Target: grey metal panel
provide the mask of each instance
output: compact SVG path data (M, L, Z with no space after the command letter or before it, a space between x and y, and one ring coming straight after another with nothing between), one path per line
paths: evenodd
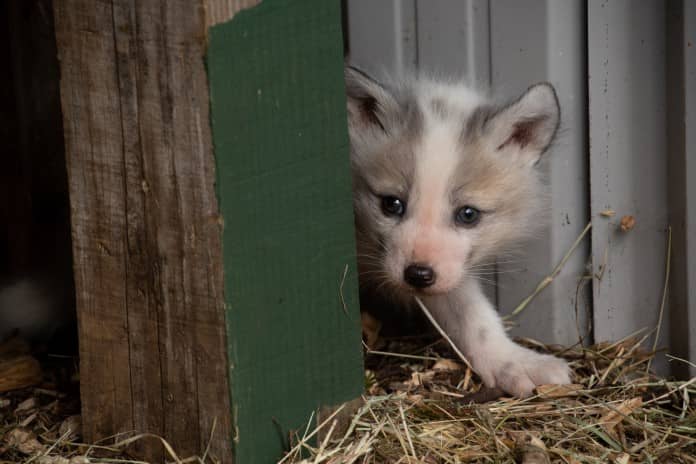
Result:
M415 8L415 0L347 0L347 24L350 59L351 63L378 77L386 72L394 73L407 69L414 69L417 62Z
M686 193L687 203L685 220L687 232L687 247L683 251L688 258L687 275L688 306L686 310L688 319L688 331L686 335L688 339L688 351L682 354L687 356L692 362L696 362L696 1L684 1L684 39L682 43L684 50L685 108L684 120L685 136L685 148L684 157L687 163L686 170L687 185ZM696 367L690 366L690 376L696 375Z
M489 0L416 0L416 16L418 36L417 45L419 69L447 76L463 77L470 83L487 90L490 84Z
M588 182L586 145L586 91L584 2L497 0L491 3L491 33L492 85L494 93L512 96L522 93L530 84L540 81L549 81L556 87L562 110L562 123L556 144L546 155L540 168L545 170L551 201L546 226L535 240L528 244L520 244L521 251L514 262L500 265L498 299L501 313L509 313L549 274L570 248L588 222ZM579 318L576 322L576 297L579 281L584 273L589 248L587 239L575 252L552 283L516 319L520 326L513 333L549 342L572 344L586 334L590 308L586 292L580 291Z
M680 0L668 1L667 44L667 57L668 139L670 223L673 231L673 249L671 265L670 306L671 327L670 334L670 353L682 358L696 360L696 46L696 3ZM676 362L672 364L674 373L682 377L696 376L696 368L683 363Z
M601 277L593 281L595 340L616 340L638 329L656 327L662 295L666 252L667 203L665 40L665 3L657 1L616 0L611 2L591 1L588 6L588 39L590 167L591 192L593 272ZM622 232L618 224L623 215L635 216L636 226L628 232ZM605 218L599 213L608 209L616 211L616 217ZM669 325L667 310L661 336L663 341Z

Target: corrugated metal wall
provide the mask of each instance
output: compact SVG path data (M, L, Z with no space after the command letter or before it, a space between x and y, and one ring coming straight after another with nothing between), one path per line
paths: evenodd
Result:
M562 344L620 339L640 329L653 330L645 344L652 348L659 324L658 345L679 357L696 359L696 253L687 251L696 247L696 193L688 181L696 178L696 73L696 5L687 1L654 1L454 0L347 0L347 33L350 61L379 76L384 70L392 73L414 68L461 77L496 94L514 96L536 81L550 81L557 89L562 105L562 126L559 137L545 164L552 199L549 226L524 251L517 262L499 264L498 287L490 290L503 314L511 313L561 261L590 221L593 227L549 286L518 315L515 333ZM670 291L665 293L668 228L672 226ZM621 217L632 216L636 222L631 231L621 231ZM675 372L686 375L685 363L675 362ZM666 358L657 360L657 367L666 373Z

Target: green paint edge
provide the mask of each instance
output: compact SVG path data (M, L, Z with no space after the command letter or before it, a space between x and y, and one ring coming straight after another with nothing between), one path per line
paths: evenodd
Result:
M233 443L237 464L274 462L282 455L291 430L304 430L311 413L322 405L333 405L358 397L364 389L348 141L346 120L340 2L336 0L263 0L259 6L238 13L232 21L210 28L207 62L210 90L212 127L217 169L217 191L223 221L223 255L232 417L236 432Z

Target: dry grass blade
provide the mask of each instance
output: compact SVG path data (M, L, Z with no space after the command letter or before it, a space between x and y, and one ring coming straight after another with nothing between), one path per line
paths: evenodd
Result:
M344 409L344 406L340 406L310 433L306 434L302 438L290 451L286 456L281 459L278 464L281 464L296 456L300 454L300 452L314 436L320 432L327 424L332 422L335 417ZM314 415L313 413L310 417L309 423L311 423Z
M553 271L540 282L532 293L527 297L508 315L504 319L509 319L514 317L521 313L534 298L553 282L554 279L559 275L566 263L591 229L592 224L590 221L553 270Z
M124 448L133 443L141 440L147 438L153 438L160 441L168 455L178 464L182 464L182 461L174 450L172 446L163 438L157 435L148 433L142 433L126 439L122 440L112 445L116 448Z
M669 284L671 264L672 238L672 229L670 225L668 229L666 258L665 263L665 275L662 295L658 318L658 322L655 335L652 351L655 352L658 344L663 320L664 312ZM646 372L650 370L651 361L648 361L646 368Z
M572 396L576 396L580 390L584 390L584 386L580 384L571 384L567 385L540 385L535 390L536 395L541 398L559 398Z
M448 343L452 349L457 355L465 364L468 368L473 369L469 361L435 320L434 318L428 309L424 304L418 297L414 297L417 303L430 322L436 329L440 334Z
M636 397L624 401L614 408L613 408L600 418L600 425L608 434L613 434L616 428L626 417L631 415L634 411L642 406L642 397Z
M399 411L404 429L405 434L408 442L411 454L414 459L418 459L417 458L416 452L414 448L413 443L407 422L405 417L402 403L399 403Z

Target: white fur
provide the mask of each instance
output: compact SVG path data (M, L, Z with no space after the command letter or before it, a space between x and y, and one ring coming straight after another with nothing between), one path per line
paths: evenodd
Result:
M535 386L545 384L565 384L570 382L569 369L564 361L549 355L540 354L516 344L507 335L498 314L483 293L478 282L469 279L465 284L446 294L424 297L424 302L435 319L441 325L470 362L485 384L491 388L497 387L518 397L526 397L531 395Z
M387 258L393 262L386 264L396 280L400 280L404 268L411 262L426 263L433 267L438 277L436 284L423 290L425 302L440 325L447 328L448 334L467 357L486 385L499 388L516 396L526 397L531 395L537 384L563 384L571 382L566 362L552 356L540 354L514 343L507 335L498 314L482 292L480 285L476 280L463 278L467 265L466 258L475 241L469 232L448 227L451 212L448 197L449 179L447 174L453 172L459 161L457 127L449 121L440 121L428 114L426 118L425 131L422 145L414 148L416 152L416 181L409 206L415 217L405 222L394 239L395 251Z
M404 268L411 263L422 263L432 266L438 278L435 285L424 290L429 293L439 293L451 290L461 281L466 257L471 247L471 241L467 235L446 225L451 219L451 214L448 196L449 180L446 173L452 173L460 159L457 146L458 128L447 121L438 121L430 114L425 112L425 132L421 145L413 147L415 154L415 181L408 206L413 216L406 220L394 238L394 253L388 256L387 267L396 280L400 280Z

